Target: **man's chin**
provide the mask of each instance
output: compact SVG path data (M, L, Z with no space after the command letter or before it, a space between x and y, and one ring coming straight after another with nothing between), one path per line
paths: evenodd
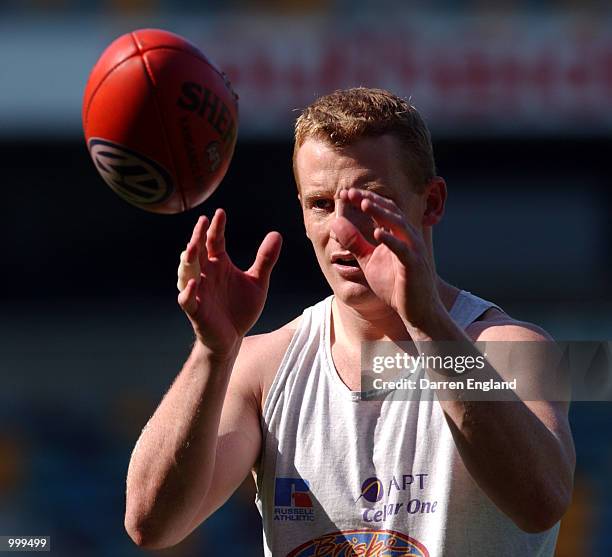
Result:
M347 278L341 276L333 270L329 273L325 273L328 282L337 300L348 306L357 308L358 307L377 305L380 301L371 289L363 273L357 273Z
M336 285L333 289L335 297L341 302L348 306L354 307L379 303L380 301L370 288L367 283L348 281L342 281L341 283Z

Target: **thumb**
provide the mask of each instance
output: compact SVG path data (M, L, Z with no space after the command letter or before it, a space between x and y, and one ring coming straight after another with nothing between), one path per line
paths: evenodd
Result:
M369 256L375 248L367 241L356 226L344 217L336 217L332 223L331 228L337 240L343 247L351 252L358 260Z
M282 236L277 232L271 232L266 235L259 248L254 262L247 272L247 274L254 278L263 285L268 285L271 272L278 259L282 244Z

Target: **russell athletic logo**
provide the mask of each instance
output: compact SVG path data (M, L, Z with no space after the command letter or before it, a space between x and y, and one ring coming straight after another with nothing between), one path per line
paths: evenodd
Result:
M274 505L274 521L314 521L314 512L308 483L303 478L276 478L275 486Z
M421 543L399 532L388 530L351 530L349 531L329 533L299 546L288 554L287 557L353 557L357 555L372 557L429 557L429 552Z
M173 189L171 178L166 170L154 161L121 145L97 138L92 138L89 142L89 150L92 158L98 170L109 187L125 200L136 205L149 205L159 203L168 198Z

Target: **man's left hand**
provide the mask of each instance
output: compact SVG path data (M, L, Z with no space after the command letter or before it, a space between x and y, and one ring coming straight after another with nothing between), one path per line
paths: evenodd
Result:
M332 229L341 245L355 256L371 289L379 298L396 311L408 326L422 329L437 312L443 309L436 286L436 275L429 257L421 231L409 223L394 201L367 190L352 188L340 191L340 200L351 205L372 218L376 224L373 234L374 244L370 243L359 229L348 218L339 215L332 224Z

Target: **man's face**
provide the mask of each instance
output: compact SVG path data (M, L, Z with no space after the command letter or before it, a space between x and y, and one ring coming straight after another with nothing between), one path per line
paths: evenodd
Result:
M411 184L400 162L398 140L390 134L373 138L363 138L345 147L337 148L320 139L308 138L296 153L296 168L306 233L313 245L318 262L335 295L342 301L351 306L365 308L380 303L369 287L363 273L352 256L337 240L331 228L333 220L343 216L353 223L368 241L374 243L372 234L375 225L371 219L356 208L338 199L341 189L357 188L368 189L394 201L413 226L420 230L425 203L424 195L415 193Z

